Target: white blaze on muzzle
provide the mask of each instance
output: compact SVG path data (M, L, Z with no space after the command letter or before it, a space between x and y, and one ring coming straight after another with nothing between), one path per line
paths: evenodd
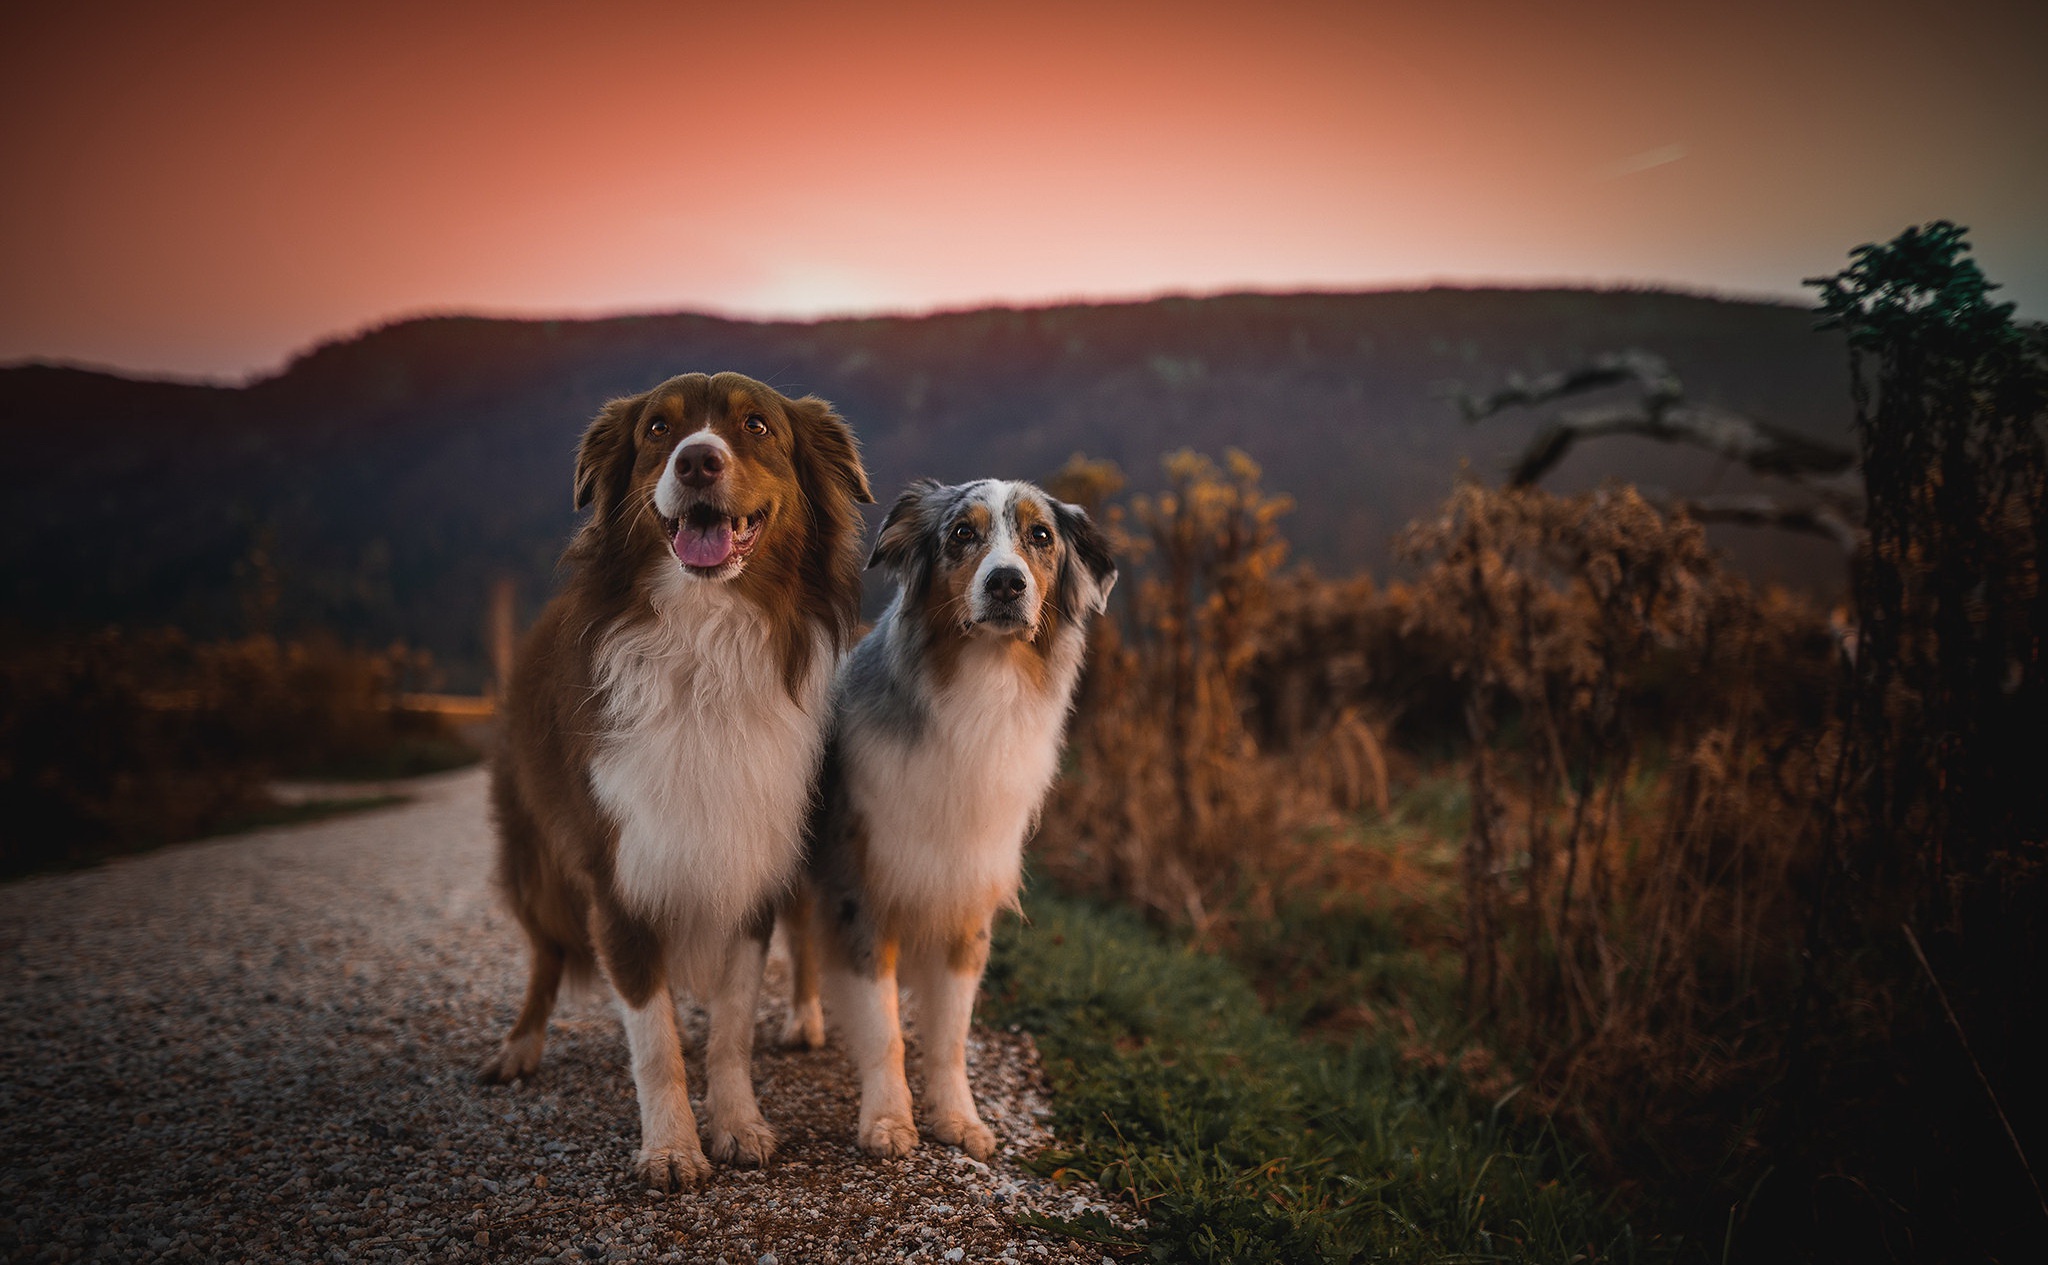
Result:
M734 460L733 450L724 438L707 427L685 437L671 454L655 490L654 501L657 512L664 517L673 519L681 516L683 508L698 497L697 490L685 486L678 471L678 459L689 449L710 449L729 466Z
M1042 596L1035 575L1020 551L1012 509L1017 490L1012 484L996 484L990 489L983 502L989 509L990 538L984 555L974 574L969 595L969 612L976 625L996 619L1018 620L1028 629L1036 629ZM1012 571L1023 580L1023 591L1014 599L1002 601L990 593L991 578L1005 571Z

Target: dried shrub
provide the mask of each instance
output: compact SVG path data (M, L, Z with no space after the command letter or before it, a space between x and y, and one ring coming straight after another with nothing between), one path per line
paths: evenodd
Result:
M1528 1063L1539 1106L1571 1115L1593 1141L1640 1134L1645 1117L1762 1071L1777 1054L1771 1007L1788 989L1799 924L1797 875L1812 866L1826 735L1805 697L1826 696L1831 641L1819 614L1779 594L1760 598L1714 562L1697 523L1663 515L1627 486L1565 499L1532 489L1492 490L1465 484L1437 519L1411 527L1403 547L1428 565L1407 612L1418 630L1446 649L1465 688L1473 812L1462 858L1464 979L1470 1011Z
M274 775L406 772L460 761L464 748L439 720L400 707L401 690L431 677L431 660L398 646L382 652L353 651L329 639L284 644L267 637L198 644L175 632L107 632L65 641L10 639L0 666L0 874L88 862L101 856L197 835L264 802L263 783Z
M1334 1034L1415 1028L1417 1013L1439 1016L1403 1048L1420 1066L1457 1065L1478 1093L1522 1084L1516 1108L1561 1123L1611 1167L1701 1206L1675 1214L1715 1238L1787 1152L1768 1132L1780 1095L1810 911L1823 886L1826 828L1843 732L1833 704L1853 630L1781 591L1758 592L1720 566L1696 523L1620 486L1577 497L1466 486L1403 542L1423 571L1406 585L1280 574L1279 509L1247 462L1224 468L1183 455L1172 462L1167 494L1102 509L1135 581L1100 634L1071 739L1071 766L1048 810L1039 853L1056 878L1132 902L1233 951L1298 1023ZM1445 951L1463 961L1465 1033L1441 1028ZM1119 482L1093 465L1082 487L1100 506ZM1468 791L1440 791L1443 767L1466 770ZM1398 811L1380 816L1389 788L1406 785ZM1441 838L1455 842L1456 874L1445 873Z
M1049 804L1040 834L1043 862L1066 884L1115 894L1157 914L1210 929L1251 845L1282 839L1326 802L1332 787L1372 782L1371 759L1359 723L1345 720L1342 740L1309 777L1262 749L1248 717L1246 685L1273 614L1277 574L1288 550L1277 524L1292 502L1261 490L1259 467L1241 452L1229 452L1222 466L1185 450L1165 459L1166 490L1102 512L1128 580L1118 599L1120 617L1103 621L1093 637L1090 669L1069 738L1071 768ZM1100 495L1121 483L1078 457L1051 485L1064 495Z

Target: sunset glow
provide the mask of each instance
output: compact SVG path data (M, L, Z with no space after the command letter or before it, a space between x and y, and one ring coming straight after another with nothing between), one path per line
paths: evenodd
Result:
M40 357L229 378L267 371L316 340L414 312L565 314L675 308L796 316L1233 289L1364 288L1437 281L1655 284L1788 297L1856 245L1937 216L1969 224L1985 267L2030 316L2048 315L2047 9L1974 0L1957 6L1659 6L1087 4L640 6L77 6L8 25L0 66L0 153L9 187L0 242L0 362Z

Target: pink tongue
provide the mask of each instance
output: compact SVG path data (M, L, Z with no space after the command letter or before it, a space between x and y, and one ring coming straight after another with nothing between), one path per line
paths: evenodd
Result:
M733 554L733 534L729 520L721 520L712 526L702 527L686 522L682 523L672 541L672 547L679 560L686 565L703 568L711 568L723 565Z

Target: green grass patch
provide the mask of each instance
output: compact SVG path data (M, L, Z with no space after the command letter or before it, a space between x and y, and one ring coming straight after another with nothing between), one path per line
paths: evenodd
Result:
M1029 901L1029 925L1012 924L999 936L984 990L984 1014L991 1023L1020 1025L1036 1035L1052 1085L1054 1124L1061 1148L1040 1158L1047 1172L1082 1175L1135 1202L1147 1224L1135 1237L1099 1221L1063 1227L1120 1255L1167 1261L1653 1261L1671 1258L1675 1245L1640 1237L1606 1195L1581 1177L1567 1148L1551 1133L1508 1121L1497 1103L1478 1102L1455 1071L1407 1059L1393 1033L1358 1035L1345 1045L1307 1039L1263 1009L1251 983L1231 962L1171 944L1128 915L1039 892Z

